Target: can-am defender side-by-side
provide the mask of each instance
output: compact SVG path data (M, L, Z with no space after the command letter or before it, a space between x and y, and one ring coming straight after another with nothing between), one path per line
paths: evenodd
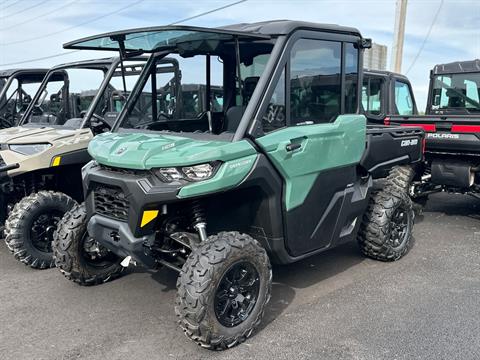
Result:
M27 108L46 74L49 69L9 69L0 71L0 129L12 127L18 124L23 114Z
M131 87L138 77L146 59L125 62L122 72L119 58L111 58L65 64L52 68L48 73L21 121L21 126L0 131L0 222L5 224L5 242L16 258L31 267L43 269L54 265L51 248L52 237L58 221L75 202L83 197L81 181L81 169L90 159L87 150L87 145L94 135L110 130L116 117L115 112L122 104L116 104L116 110L110 100L114 95L121 99L124 98L124 85Z
M259 325L270 296L272 277L270 262L290 263L356 239L366 256L383 261L399 260L412 246L413 211L410 198L387 177L383 188L373 191L373 179L395 167L422 161L423 130L412 128L367 127L365 116L359 113L362 49L370 44L354 28L289 21L273 21L262 23L233 25L221 29L176 26L140 29L106 34L69 43L65 48L118 49L128 58L129 53L148 52L152 55L118 119L112 133L97 135L87 149L94 160L82 169L86 201L66 214L59 224L53 246L56 265L67 278L83 285L99 284L119 275L123 266L138 265L153 269L163 266L179 272L175 310L185 334L199 345L212 349L225 349L244 341ZM143 110L149 115L147 120L133 110L143 95L156 91L155 64L166 56L177 58L185 83L205 81L208 110L182 118L158 114L158 105L154 100ZM222 111L212 109L211 86L222 86Z

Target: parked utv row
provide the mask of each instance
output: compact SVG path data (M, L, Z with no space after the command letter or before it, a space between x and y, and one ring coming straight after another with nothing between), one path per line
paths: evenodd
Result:
M28 102L18 126L0 131L0 215L5 224L6 244L17 259L34 268L47 268L56 265L66 278L81 285L97 285L120 276L126 267L139 266L155 270L164 267L178 273L175 313L186 336L198 344L209 349L226 349L245 341L258 327L271 294L272 276L271 263L288 264L356 239L363 254L379 261L397 261L413 246L414 213L409 193L416 168L423 168L423 128L383 125L382 113L416 114L414 99L406 100L408 80L390 73L364 73L362 69L363 50L371 45L355 28L284 20L213 28L181 26L152 27L103 34L66 43L64 49L118 51L118 58L79 62L58 66L48 71L34 97ZM401 95L388 98L388 110L376 94L387 90Z

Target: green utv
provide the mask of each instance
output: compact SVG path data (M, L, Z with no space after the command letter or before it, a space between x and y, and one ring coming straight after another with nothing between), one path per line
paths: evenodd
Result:
M116 117L115 109L110 99L115 96L122 98L125 91L119 66L120 58L83 61L56 66L48 72L20 121L20 126L0 130L0 223L5 225L5 242L16 259L34 268L42 269L54 266L51 244L58 220L79 200L83 199L81 176L81 169L90 159L87 150L87 145L94 135L110 130ZM132 59L124 63L123 72L126 87L137 79L146 59ZM174 66L167 65L163 70L172 74Z
M98 135L90 142L88 150L93 160L82 169L86 202L66 214L59 224L54 243L55 264L67 278L82 285L99 284L119 276L125 266L138 265L151 269L165 267L178 272L175 312L186 335L198 344L209 349L225 349L245 341L259 325L271 293L272 275L270 261L282 264L290 263L321 252L348 241L357 240L363 253L375 259L389 261L400 259L412 246L413 210L405 186L398 186L389 173L395 167L422 161L423 130L413 128L367 127L365 116L359 114L360 90L363 49L370 44L355 28L283 20L215 28L175 26L147 28L104 34L68 43L63 47L73 49L119 50L123 58L144 53L152 54L111 133ZM134 110L142 94L156 92L156 65L166 56L177 58L184 83L204 81L207 110L185 117L168 116L160 111L154 100L140 114ZM223 88L222 111L212 109L211 87ZM383 188L373 190L375 177L386 177Z

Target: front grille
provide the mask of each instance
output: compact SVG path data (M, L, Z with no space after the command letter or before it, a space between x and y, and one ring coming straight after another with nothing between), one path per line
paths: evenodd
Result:
M94 197L95 212L100 215L119 220L124 221L128 221L128 216L129 202L121 188L117 187L113 187L102 185L95 186L93 191Z
M99 169L105 171L122 174L131 175L143 176L149 174L148 170L138 170L122 168L113 167L101 164L100 166L99 164Z

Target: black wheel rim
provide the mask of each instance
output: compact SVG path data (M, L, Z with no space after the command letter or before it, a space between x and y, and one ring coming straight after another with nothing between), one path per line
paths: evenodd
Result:
M52 253L52 248L53 236L56 229L58 223L63 215L63 213L59 211L50 211L39 214L33 221L30 231L30 236L33 247L39 251L46 253Z
M214 308L216 317L221 324L226 327L233 327L239 325L249 317L253 310L258 299L260 286L260 279L259 274L254 265L249 262L243 261L234 264L226 271L220 281L215 294Z
M391 219L391 238L390 236L391 244L395 250L403 246L406 241L407 241L410 230L410 217L407 210L399 206L394 212Z
M83 261L89 266L96 269L104 269L109 267L118 260L117 256L106 248L101 245L91 237L85 232L82 238L80 249Z

